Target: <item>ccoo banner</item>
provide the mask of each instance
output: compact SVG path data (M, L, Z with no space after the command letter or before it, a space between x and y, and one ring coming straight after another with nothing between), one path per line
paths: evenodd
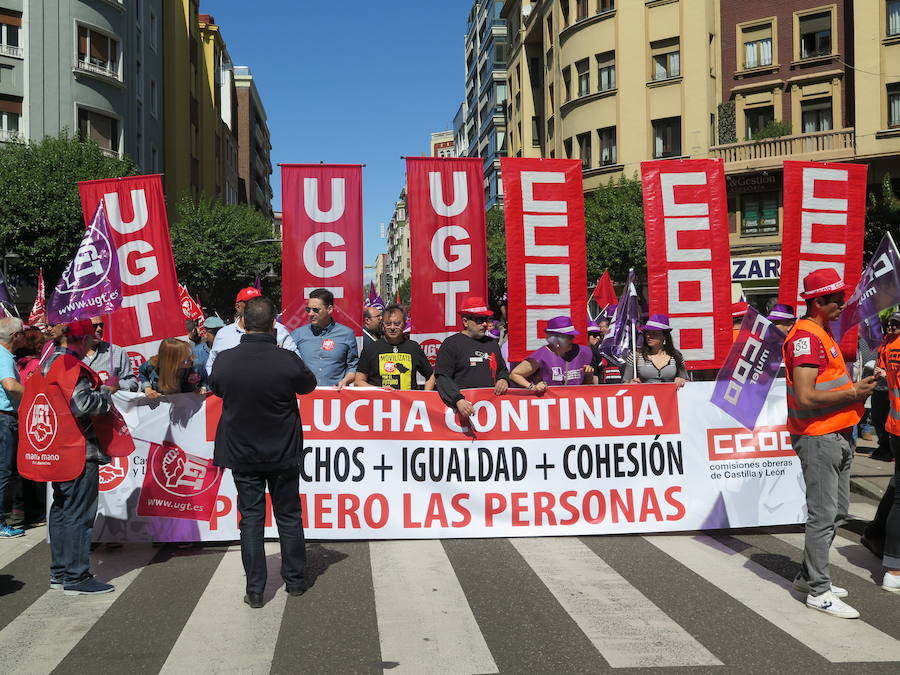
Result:
M113 313L107 325L107 339L126 347L135 370L149 354L155 353L155 345L163 338L185 335L185 324L182 312L163 192L159 174L79 182L79 189L85 224L89 227L102 198L113 245L117 253L122 293L121 309Z
M283 243L282 264L283 283L282 298L282 322L291 330L307 321L304 311L305 301L311 291L317 288L325 288L335 295L335 320L351 327L357 335L361 335L361 311L363 300L362 165L285 164L281 166L283 213L282 238Z
M441 341L460 328L457 308L462 300L469 296L487 297L486 231L483 186L483 160L479 158L406 158L409 207L411 258L415 263L411 279L411 301L416 310L413 322L413 337L419 341L432 362Z
M723 161L709 159L641 162L647 249L647 265L650 314L661 313L669 316L676 344L690 369L718 368L731 348L731 279L729 238Z
M520 361L544 344L544 327L551 318L562 315L570 316L581 337L575 341L585 345L587 290L584 204L581 164L579 160L549 159L501 158L501 170L503 175L506 230L509 322L509 361Z

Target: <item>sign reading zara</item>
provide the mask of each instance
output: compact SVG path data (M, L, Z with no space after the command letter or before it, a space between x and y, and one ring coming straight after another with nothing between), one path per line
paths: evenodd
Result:
M732 258L731 263L731 276L733 282L759 280L776 280L780 278L781 260L780 256L776 256L741 258Z

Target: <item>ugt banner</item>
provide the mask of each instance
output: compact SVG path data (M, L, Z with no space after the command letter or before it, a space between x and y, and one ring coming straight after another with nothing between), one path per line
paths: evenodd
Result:
M782 239L782 260L778 302L802 308L806 303L800 296L803 278L812 271L823 268L833 268L851 288L856 286L861 276L865 217L867 165L784 161L784 223ZM841 341L842 350L848 354L856 354L856 330L846 332Z
M709 159L652 161L641 163L646 236L649 307L650 314L662 313L669 316L675 344L682 353L689 369L718 368L731 347L731 285L730 252L723 160Z
M586 313L587 291L585 230L582 167L580 160L552 159L501 158L504 187L509 314L509 359L514 362L523 360L531 353L545 344L544 332L547 321L561 315L570 316L580 335L576 342L586 344Z
M185 325L180 303L165 204L160 176L156 174L79 182L79 188L85 224L89 226L99 204L103 200L119 265L122 293L121 309L111 314L111 327L108 322L107 336L118 345L136 348L128 351L133 358L142 359L136 346L155 343L164 338L185 335Z
M748 429L754 428L782 363L782 348L786 335L765 317L759 314L753 307L749 307L743 321L737 338L717 375L711 402L739 422Z
M291 330L307 322L305 304L310 292L318 287L333 292L335 300L334 320L351 327L358 336L362 334L363 280L362 165L282 164L281 168L283 213L282 238L283 311L282 322Z
M406 162L409 207L411 259L415 261L411 278L411 303L417 309L413 327L414 335L430 358L435 356L441 341L460 329L460 319L456 312L460 302L469 296L487 297L486 233L483 184L483 160L479 158L408 158Z

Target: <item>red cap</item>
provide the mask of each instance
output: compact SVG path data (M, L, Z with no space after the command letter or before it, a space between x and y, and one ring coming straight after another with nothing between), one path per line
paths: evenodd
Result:
M747 312L749 306L747 302L737 302L732 304L731 308L732 312L732 317L737 318L745 316Z
M95 333L95 328L90 318L68 323L64 330L64 335L68 337L77 338L82 338L88 336L93 336Z
M260 297L262 294L260 290L254 287L246 287L239 291L236 298L236 302L245 302L251 299L256 297Z
M832 268L824 268L809 273L803 280L803 292L799 294L804 300L812 299L833 293L847 290L848 286L845 284L836 270Z
M493 316L493 312L488 308L483 298L479 296L472 296L464 300L458 312L459 315L464 316L478 316L489 317Z

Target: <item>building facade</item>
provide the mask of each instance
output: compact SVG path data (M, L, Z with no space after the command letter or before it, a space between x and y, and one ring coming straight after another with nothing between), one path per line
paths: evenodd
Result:
M485 191L485 202L488 209L502 200L502 183L500 171L500 158L506 155L506 127L505 106L507 98L507 56L508 52L507 23L501 18L502 0L473 0L468 17L464 48L466 66L465 85L465 99L455 119L454 132L459 156L480 157L484 159Z
M387 293L387 253L380 253L376 255L374 267L374 277L373 281L375 285L377 294L385 300L389 304L394 298Z
M0 0L0 141L35 141L67 131L72 135L92 139L110 156L130 155L142 172L161 171L164 153L162 95L163 69L162 0L73 0L65 3L54 0Z
M404 186L395 204L393 213L387 229L387 251L384 263L383 290L382 296L385 300L392 299L401 286L411 275L410 238L407 203L407 192Z
M244 201L255 207L268 217L272 218L272 191L270 177L273 171L270 157L272 149L266 113L253 76L248 66L234 66L233 71L236 90L237 112L238 172Z
M431 134L429 157L440 157L444 158L457 156L456 152L454 131L450 130L448 131L436 132Z

